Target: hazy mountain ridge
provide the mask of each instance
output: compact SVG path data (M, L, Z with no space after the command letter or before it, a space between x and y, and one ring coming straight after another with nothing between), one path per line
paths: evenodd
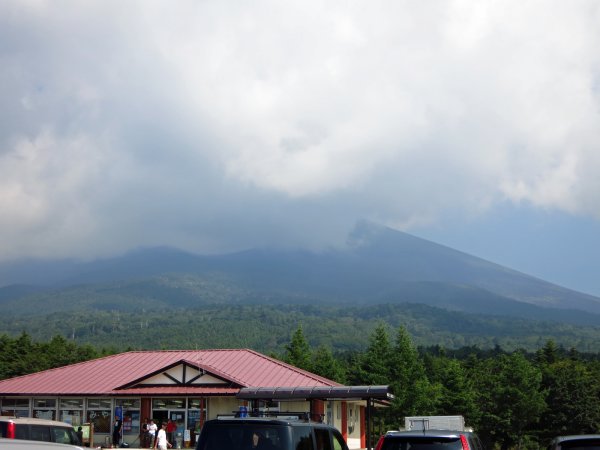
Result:
M409 302L424 303L446 309L487 314L505 314L534 318L538 316L556 320L567 317L582 324L591 322L579 310L600 315L600 299L555 285L450 248L384 227L362 221L349 237L348 248L319 252L256 249L225 255L203 256L165 247L133 251L120 257L85 263L66 261L51 263L52 269L44 272L42 262L32 263L32 270L27 272L27 263L0 266L0 279L26 283L27 287L7 286L0 289L0 301L15 311L57 311L73 308L133 310L146 307L187 307L215 303L264 303L277 304L294 303L365 304ZM546 311L551 308L570 311Z

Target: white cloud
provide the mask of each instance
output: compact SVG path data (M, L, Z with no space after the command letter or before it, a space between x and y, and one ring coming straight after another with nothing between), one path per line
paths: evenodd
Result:
M0 162L0 204L7 213L0 220L4 255L65 253L85 256L139 245L174 244L202 250L268 243L272 239L289 244L323 244L342 237L339 229L364 216L406 228L437 219L450 209L477 215L504 199L598 217L600 198L598 144L600 140L600 7L595 1L415 2L222 2L12 1L0 3Z

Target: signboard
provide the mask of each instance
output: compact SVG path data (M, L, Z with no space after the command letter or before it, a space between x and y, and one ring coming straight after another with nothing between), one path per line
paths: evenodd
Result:
M131 432L132 428L132 418L130 415L126 415L124 418L123 423L123 431L126 432Z
M88 446L92 447L93 445L93 424L91 423L84 423L86 424L81 425L82 433L82 443L84 444L88 444Z

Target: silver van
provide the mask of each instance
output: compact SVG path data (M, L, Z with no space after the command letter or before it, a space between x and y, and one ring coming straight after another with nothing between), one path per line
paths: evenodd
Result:
M34 418L21 418L6 416L0 416L0 437L9 440L25 440L49 442L73 445L82 445L72 426L68 423L50 420Z
M84 450L82 447L64 444L60 444L51 442L36 441L16 439L0 438L0 450Z

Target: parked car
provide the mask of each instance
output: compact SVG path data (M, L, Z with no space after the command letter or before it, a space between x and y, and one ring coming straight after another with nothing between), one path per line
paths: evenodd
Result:
M50 420L34 418L21 418L6 416L0 416L0 437L10 439L40 441L74 445L82 445L73 427L68 423Z
M553 439L548 448L550 450L600 450L600 434L595 434L591 435L579 435L559 436Z
M261 450L349 450L339 430L326 424L302 420L270 418L222 418L210 420L204 424L197 443L196 450L244 450L254 448Z
M55 443L51 442L35 441L18 439L0 438L0 450L84 450L82 447L71 445Z
M471 450L483 450L483 446L479 438L475 433L467 431L441 430L433 430L396 431L391 431L382 436L377 443L376 450Z

